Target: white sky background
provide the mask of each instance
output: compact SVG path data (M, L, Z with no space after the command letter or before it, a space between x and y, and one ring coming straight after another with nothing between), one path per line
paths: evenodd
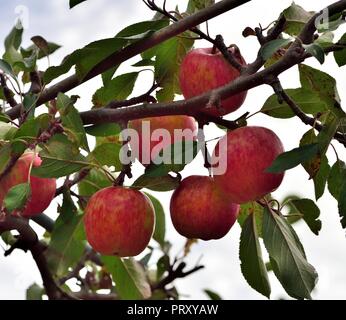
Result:
M49 40L60 44L64 47L51 57L51 65L58 65L64 56L92 41L113 36L124 27L132 23L150 19L152 14L140 0L115 1L107 0L90 0L72 10L68 10L68 0L56 0L46 1L32 0L10 1L0 0L0 38L2 42L11 27L16 16L15 7L22 4L28 8L28 28L25 32L25 44L29 45L31 36L40 35ZM202 255L202 262L207 268L191 276L176 283L185 298L206 299L202 289L207 288L217 291L224 299L262 299L263 297L248 286L241 273L238 255L240 228L236 224L226 237L219 241L200 242L194 246L188 260L191 268ZM341 229L337 209L337 203L326 190L325 196L317 202L321 210L322 228L319 236L315 236L303 223L296 224L295 228L303 243L309 260L319 272L319 282L313 294L314 299L346 299L346 245L345 232ZM291 0L269 1L254 0L247 4L210 21L210 30L212 37L219 33L224 36L226 44L237 43L248 63L253 61L257 53L258 45L254 37L243 38L241 34L245 26L256 27L260 22L264 27L277 18L280 12L291 4ZM41 283L38 271L30 255L17 251L7 258L3 258L0 247L0 299L24 299L26 288L35 281ZM266 126L276 132L283 142L286 150L296 148L302 135L309 129L297 119L283 120L270 118L264 115L257 115L250 120L250 124ZM302 168L298 167L286 173L283 185L273 194L280 200L289 194L295 193L303 197L314 199L313 183L308 180L308 176ZM238 111L228 116L229 119L235 119L246 111L255 112L261 108L266 99L272 92L270 88L263 86L250 91L244 104ZM322 67L316 62L311 60L307 63L328 72L337 79L339 92L343 102L346 98L346 86L343 69L339 70L331 55ZM101 84L100 79L95 79L70 92L82 96L76 106L81 110L87 110L91 105L91 95ZM167 219L168 237L174 246L174 252L179 252L185 241L173 228L170 221L168 207L171 193L156 194L165 206ZM299 87L298 69L294 68L280 76L285 89ZM333 2L324 0L296 0L296 3L308 10L318 10ZM141 73L134 95L140 94L146 91L151 82L151 73ZM208 173L203 167L202 160L198 158L184 170L183 176L194 174ZM276 279L271 273L272 299L288 298ZM219 137L223 132L210 125L207 138ZM167 0L168 7L174 9L176 4L180 4L182 11L187 1ZM342 159L346 160L346 151L334 142ZM137 177L144 170L138 163L134 168L134 173ZM126 64L118 70L117 74L130 71ZM56 199L49 210L53 217L57 204ZM346 31L344 26L337 34L336 41ZM329 156L331 164L335 162L335 155L330 151ZM210 46L200 40L195 46ZM46 60L41 66L46 69Z

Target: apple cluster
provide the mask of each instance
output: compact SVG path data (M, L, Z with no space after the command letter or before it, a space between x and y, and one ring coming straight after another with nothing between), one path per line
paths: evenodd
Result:
M221 159L228 165L224 174L218 174L212 169L212 176L190 176L182 180L171 197L170 212L173 224L178 233L188 238L207 240L219 239L226 235L236 221L241 204L257 200L278 188L283 179L283 173L277 174L265 172L276 157L284 151L282 143L275 133L267 128L254 126L245 126L229 132L218 142L212 156L215 161ZM147 246L154 232L155 220L154 208L149 198L142 192L133 188L113 186L98 191L90 198L86 207L84 220L87 240L94 249L104 255L135 256L142 252ZM192 49L185 57L181 65L179 78L181 91L185 98L191 98L234 81L240 75L239 71L229 64L220 52L212 48ZM41 158L30 151L19 159L9 174L4 177L0 185L0 204L12 186L30 181L31 194L23 209L14 213L29 218L41 213L48 207L56 192L56 180L31 176L30 169L41 165ZM164 127L172 136L175 129L196 129L196 120L188 116L162 116L130 121L129 126L141 136L142 121L150 121L152 131ZM238 109L243 103L247 93L243 92L221 101L221 106L209 107L206 112L214 116L222 116ZM143 158L157 156L151 152L161 141L149 141L146 147L139 145L138 160L143 163ZM242 65L247 64L239 52L232 48L228 49ZM161 144L162 148L167 147Z
M278 188L283 179L283 173L277 174L265 172L278 155L284 152L283 145L275 133L267 128L252 126L246 126L227 133L215 147L212 164L223 159L227 164L226 173L209 176L190 176L184 179L173 193L170 204L170 213L173 224L178 233L187 238L207 240L219 239L226 235L236 221L240 208L240 204L257 200ZM155 220L154 209L148 198L140 191L122 187L111 187L99 191L90 199L85 212L85 227L88 240L95 250L105 254L124 256L134 256L143 251L149 243L154 230ZM179 79L181 91L185 98L191 98L227 84L237 79L241 73L226 61L221 53L212 48L192 49L182 61ZM166 129L173 137L175 129L188 129L192 131L196 130L196 120L188 116L163 116L134 120L128 125L138 133L139 141L143 141L142 122L149 121L151 133L157 129ZM238 109L243 103L247 93L243 92L221 101L221 106L209 107L206 112L214 116L222 116ZM168 147L161 139L147 141L145 145L139 144L138 160L144 165L148 165L142 160L149 157L152 161L158 154L157 145L163 148ZM238 50L230 47L230 51L242 65L247 64Z

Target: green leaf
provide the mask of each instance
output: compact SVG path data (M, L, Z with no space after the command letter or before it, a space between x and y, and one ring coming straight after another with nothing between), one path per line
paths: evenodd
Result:
M325 54L323 48L317 43L313 43L308 45L303 45L303 47L306 51L306 52L310 54L317 59L320 63L321 64L323 64L325 60Z
M169 25L169 20L165 18L161 18L163 19L158 19L139 22L126 27L117 34L116 37L119 38L131 40L137 40L142 39L148 36L154 32L159 30Z
M15 131L14 136L9 138L12 140L12 146L13 152L20 154L22 154L27 148L27 144L35 141L38 135L40 127L37 118L36 119L32 118L23 123L19 129Z
M323 64L326 58L323 48L318 44L316 43L313 43L306 45L304 43L303 47L307 53L309 53L314 57L315 57L317 61L321 64Z
M44 289L35 283L34 282L31 286L30 285L26 291L26 300L42 300L44 292Z
M21 138L29 141L36 138L39 132L40 127L37 119L29 119L19 127L15 134L13 138L16 139Z
M175 37L168 40L157 46L155 52L156 56L155 65L155 78L160 87L165 88L169 88L175 94L180 94L179 75L179 71L181 63L188 51L192 48L194 41L183 37Z
M345 180L344 180L341 186L338 200L338 204L339 214L341 218L341 223L343 228L346 228L346 184Z
M31 40L37 47L37 48L43 52L47 55L48 53L48 42L41 36L35 36L31 38Z
M221 296L215 292L209 289L204 289L204 292L210 299L211 300L215 301L222 300Z
M99 107L107 105L109 102L117 100L123 100L127 98L132 92L134 88L135 83L138 77L138 72L131 73L127 73L119 76L109 81L107 85L97 90L93 96L92 101L95 107Z
M250 214L245 221L243 225L241 234L240 239L239 256L241 263L241 269L243 274L249 285L257 291L262 294L268 298L270 297L271 290L267 272L265 265L263 261L262 254L257 231L256 219L254 214Z
M215 0L189 0L186 12L190 14L192 14L198 11L208 7L214 4L215 4Z
M298 238L293 229L282 216L276 214L276 213L265 210L263 225L263 237L265 246L268 251L273 269L275 274L287 293L293 298L302 299L311 299L311 293L315 286L318 277L316 271L312 265L308 263Z
M87 74L99 63L124 47L129 44L144 38L167 25L170 22L166 19L162 19L160 20L140 22L127 27L118 33L115 38L109 38L93 42L81 49L75 51L64 59L60 66L50 68L45 72L44 81L47 84L56 78L66 73L76 64L76 73L80 80L84 79ZM104 78L106 84L114 73L110 72Z
M158 258L157 265L156 280L159 281L160 281L162 277L165 273L165 272L169 270L170 266L170 260L168 255L166 254L164 254L159 260Z
M156 177L151 177L144 174L138 178L132 185L131 187L134 188L139 189L146 188L155 191L160 191L162 192L174 190L179 186L180 179L178 176L174 177L168 174L164 176Z
M18 130L15 127L8 123L5 123L1 122L0 125L0 140L9 140L13 139L14 136Z
M175 143L169 146L163 150L161 150L159 155L154 159L153 163L149 164L146 168L145 173L148 177L159 177L167 175L170 172L178 172L183 170L187 164L191 162L196 156L198 152L198 143L195 141L183 141Z
M294 40L290 38L291 39L277 39L267 42L262 48L261 46L260 52L259 52L261 56L265 61L272 57L274 53L276 53L279 49L284 47L286 46Z
M98 137L102 137L115 136L120 134L121 130L120 126L118 124L114 123L104 123L106 124L96 125L85 127L85 130L87 134Z
M333 45L334 34L332 32L328 31L326 32L325 32L318 37L319 38L314 41L323 48L325 48L329 47Z
M175 96L175 92L174 87L170 86L166 86L166 87L156 91L156 98L158 102L170 102L174 100Z
M292 225L293 224L301 220L302 218L303 217L299 214L297 214L297 209L293 206L292 201L293 200L298 200L301 198L297 195L293 194L289 194L281 201L283 207L284 205L287 211L285 214L285 217L288 223Z
M319 145L320 154L324 155L327 151L330 144L338 128L340 123L340 119L335 115L331 112L329 112L326 119L323 124L323 128L319 133L317 137L317 141Z
M255 215L256 224L257 228L256 232L260 238L261 236L262 238L262 233L263 215L264 209L261 205L256 202L250 202L240 205L240 209L239 214L237 220L240 226L243 227L245 222L248 218L251 215Z
M331 169L330 174L328 178L328 187L329 191L333 197L337 200L339 199L340 194L343 182L346 178L346 165L343 161L337 160L334 164Z
M318 113L323 112L327 110L328 106L326 102L322 101L317 93L309 89L305 88L299 88L295 89L290 89L284 90L292 99L303 111L305 113L315 115ZM295 116L294 113L286 102L280 104L276 94L273 94L267 99L262 108L261 112L266 114L272 117L285 119L286 118L290 118Z
M108 256L102 256L101 259L105 266L108 272L111 273L113 279L116 284L116 289L121 299L130 300L148 299L151 295L151 289L142 266L136 261L132 258L126 259L122 259L118 257Z
M300 64L299 67L300 79L302 87L314 91L319 96L321 101L325 102L327 104L328 110L330 110L338 117L343 117L346 115L341 109L339 105L340 103L340 98L337 90L336 81L333 77L326 73L303 64Z
M292 5L283 11L283 15L286 19L285 27L284 32L293 36L298 36L301 31L307 22L311 19L314 14L314 12L308 12L298 5L293 2Z
M89 166L86 158L80 154L78 149L65 135L61 134L56 134L50 139L48 143L41 145L42 149L40 156L43 161L41 165L32 169L32 175L44 178L57 178L69 175Z
M24 62L23 57L20 52L18 52L12 45L5 53L3 56L3 59L7 61L12 67L15 74L18 74L24 64Z
M131 66L135 67L151 66L153 66L155 65L155 61L150 59L143 59L141 60Z
M69 137L72 142L75 142L88 152L89 148L85 130L83 124L80 114L76 108L74 107L73 102L68 96L62 93L59 93L57 99L57 108L61 116L62 123L64 128Z
M318 152L314 157L302 163L303 166L307 173L309 174L309 178L314 178L320 169L321 161L321 154ZM302 137L299 145L302 146L308 145L312 144L317 143L317 137L315 133L314 129L309 129Z
M296 210L296 212L303 215L303 218L305 222L306 222L310 229L314 234L318 235L320 230L321 230L322 225L321 220L318 219L320 215L320 210L317 206L312 200L308 199L294 199L296 200L291 200L291 202Z
M328 187L329 191L332 195L338 202L339 214L341 218L341 223L343 228L346 228L346 209L345 198L346 190L345 192L346 186L345 182L346 180L346 164L342 161L338 160L332 167L328 180Z
M78 185L78 187L79 195L84 196L91 196L98 191L104 188L108 187L112 185L112 183L103 171L99 169L92 169L89 173Z
M0 112L0 122L4 122L6 123L10 122L11 119L10 118L8 115Z
M34 117L36 108L35 107L37 100L37 96L38 95L29 93L27 94L26 94L23 100L23 105L24 109L28 114L27 118L29 119Z
M21 23L18 25L14 26L10 33L9 34L5 39L4 46L5 44L5 48L6 52L10 47L12 47L16 50L18 50L21 44L22 40L23 31L24 31L22 26Z
M18 74L19 71L30 72L35 71L38 53L39 52L35 49L29 52L28 52L23 49L21 49L21 53L18 52L14 50L12 53L13 55L9 56L8 53L3 57L7 57L9 62L11 62L14 69Z
M153 205L154 206L156 219L155 220L155 228L153 236L154 240L155 240L162 246L160 247L164 247L165 241L165 234L166 230L165 215L163 207L159 200L157 199L153 196L151 194L145 193L150 199Z
M6 195L4 199L4 205L8 212L11 212L18 209L22 209L25 205L31 193L30 184L28 183L23 183L16 185L11 188Z
M62 277L68 273L68 270L74 268L81 258L84 252L86 243L84 230L83 215L79 213L68 191L64 193L63 204L59 210L60 214L55 223L47 253L46 252L48 264L52 273L58 277Z
M57 51L57 50L61 48L61 46L55 43L51 42L47 42L47 47L44 49L47 51L44 51L36 46L35 44L27 48L26 51L31 51L35 49L36 48L40 49L39 50L37 57L37 59L41 59L47 56L48 55L50 55Z
M346 32L337 43L344 45L345 47L344 49L340 50L334 52L334 56L335 60L337 63L339 67L346 65Z
M5 73L12 76L14 78L16 78L16 75L15 75L13 70L10 64L4 60L2 59L0 59L0 70L1 70Z
M71 9L81 3L87 1L85 0L69 0L69 4L70 8Z
M309 175L310 179L312 178L314 182L315 194L316 201L323 195L328 177L330 169L328 162L328 158L324 155L321 156L321 154L319 151L314 157L307 161L302 164L305 169ZM305 133L302 138L300 142L300 146L306 145L314 143L317 143L317 137L315 133L314 129L311 129Z
M293 168L300 164L309 160L315 156L319 150L319 147L317 143L313 143L296 148L291 150L292 151L285 152L281 154L277 157L269 168L267 168L266 172L277 173L282 172L289 169Z
M106 143L98 146L92 151L90 155L92 157L89 159L95 159L97 163L103 166L104 165L109 166L113 166L115 167L115 171L120 171L122 168L122 164L120 160L120 151L122 147L122 145L113 143Z
M81 81L93 67L106 58L115 52L121 49L127 42L126 40L114 38L110 38L93 42L89 44L83 48L75 51L65 58L60 66L55 66L48 68L44 75L44 80L45 84L49 84L53 80L66 73L72 68L72 66L76 65L77 75Z
M322 20L318 21L316 21L316 27L319 33L325 32L328 31L333 31L337 29L338 29L339 26L344 23L344 21L343 14L340 12L330 17L328 17L328 19L323 18Z
M323 156L321 162L319 171L317 173L313 179L314 183L315 195L316 200L318 200L324 193L328 178L330 171L330 167L328 162L328 158L325 156Z
M106 71L101 75L103 86L107 86L108 84L112 79L119 66L120 65L116 66Z
M0 237L1 237L1 239L6 245L13 246L17 241L16 236L10 231L6 231L2 233Z

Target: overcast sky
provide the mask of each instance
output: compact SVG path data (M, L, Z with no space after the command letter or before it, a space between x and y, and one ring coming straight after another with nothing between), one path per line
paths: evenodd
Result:
M29 45L31 36L40 35L49 40L60 44L64 47L51 57L51 64L58 65L64 56L92 41L112 36L122 28L132 23L150 19L152 15L140 0L115 1L107 0L90 0L72 10L68 10L68 0L56 0L44 1L34 0L10 1L0 0L0 39L4 39L20 10L26 19L25 44ZM237 224L222 241L200 242L193 247L189 260L190 266L194 265L201 256L205 269L183 280L176 282L185 298L206 299L201 289L210 288L221 294L224 299L262 299L262 296L249 287L241 274L238 254L240 229ZM346 299L346 246L345 233L340 226L336 201L326 192L323 198L317 201L321 210L322 230L317 238L302 222L294 226L305 247L308 259L315 267L319 274L319 282L313 294L314 299ZM280 12L291 4L290 0L272 1L253 0L249 3L211 21L210 28L211 35L222 34L227 44L237 43L248 63L255 58L258 48L255 39L241 37L242 30L247 26L256 27L260 22L264 27L277 18ZM25 289L34 282L41 282L39 274L30 255L15 251L8 259L0 255L0 299L24 299ZM262 114L251 118L250 124L266 126L276 132L283 141L286 151L298 146L300 137L309 129L296 119L284 120L272 119ZM313 185L303 168L299 167L287 172L283 184L274 194L279 200L292 193L309 198L314 199ZM260 109L268 96L272 94L271 88L261 87L250 91L245 103L239 111L227 117L234 119L246 111L255 112ZM320 68L330 73L337 79L339 92L342 99L346 100L346 83L343 70L339 70L332 57L328 57L326 63L321 67L314 61L309 61L310 65ZM91 95L101 84L98 78L85 84L72 92L82 97L76 106L82 111L90 107ZM172 228L169 218L168 204L171 193L161 193L159 198L163 200L166 211L168 227L168 237L173 244L176 252L180 250L185 240ZM294 68L280 76L285 88L294 88L299 86L298 71ZM308 10L318 10L333 2L324 0L296 0L296 2ZM274 276L270 275L272 287L272 298L288 298ZM133 94L142 94L150 81L150 74L142 74ZM183 176L200 173L202 164L201 159L197 158L183 173ZM223 133L211 126L208 130L208 138L216 137ZM167 0L167 6L173 9L178 2L181 6L188 1ZM346 151L335 142L336 147L342 159L346 160ZM58 202L53 201L49 211L53 217ZM129 68L125 63L117 73L128 72ZM141 174L142 166L136 165L134 174ZM335 160L335 155L331 152L329 158L332 164ZM337 31L336 40L346 31ZM202 47L209 45L199 41L196 46ZM47 66L43 61L42 68Z

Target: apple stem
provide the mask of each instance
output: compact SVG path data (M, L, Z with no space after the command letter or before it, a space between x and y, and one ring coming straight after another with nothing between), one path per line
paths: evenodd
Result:
M217 50L217 43L215 42L212 49L211 53L214 54L216 54Z

